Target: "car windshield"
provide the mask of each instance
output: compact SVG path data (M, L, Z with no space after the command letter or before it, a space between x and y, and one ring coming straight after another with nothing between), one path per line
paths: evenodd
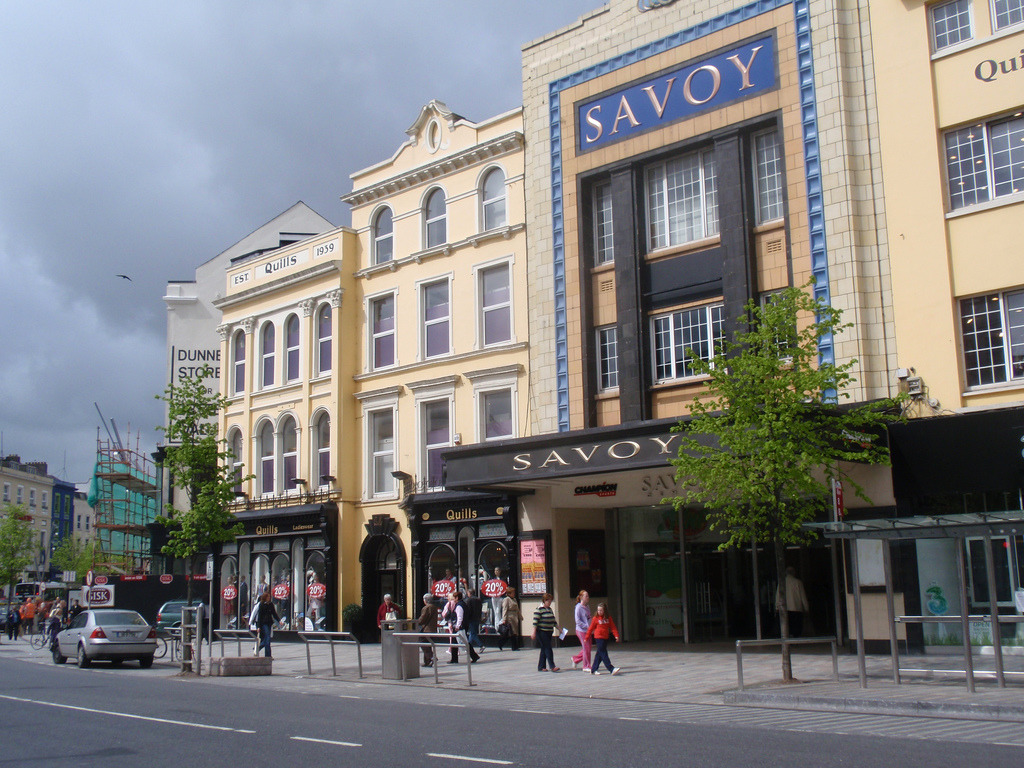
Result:
M132 625L137 626L146 625L146 622L141 615L133 611L110 611L108 612L98 612L94 614L95 618L95 623L101 626L119 626Z

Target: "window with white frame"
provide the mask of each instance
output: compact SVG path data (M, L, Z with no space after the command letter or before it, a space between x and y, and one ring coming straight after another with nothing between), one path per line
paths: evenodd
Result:
M954 210L993 199L1024 192L1024 113L1018 111L1011 116L950 131L945 134L945 142L950 208Z
M691 153L649 166L645 173L648 246L651 250L688 243L718 234L718 210L716 168L713 153L710 149Z
M422 438L422 448L421 455L423 463L421 476L425 479L427 489L437 489L443 487L443 472L442 453L452 446L452 432L450 416L451 409L449 398L420 403Z
M10 491L11 487L10 483L3 483L3 495L2 500L5 502L10 502Z
M392 474L395 468L395 454L394 407L389 407L367 412L368 441L370 460L368 468L369 474L368 486L371 496L393 496L395 492L395 481Z
M314 454L316 458L316 477L311 479L311 485L318 487L328 487L331 482L328 478L332 475L331 466L331 427L330 416L326 413L322 413L316 419L314 429Z
M376 216L373 226L373 264L381 264L393 260L393 216L390 208L385 207Z
M997 30L1001 29L1024 22L1024 0L993 0L993 8L994 28Z
M272 322L266 322L261 330L261 347L260 351L262 364L261 371L261 386L265 388L273 386L275 373L275 348L276 340L275 327Z
M275 491L276 485L275 468L274 431L273 426L269 421L265 421L258 432L258 440L257 451L260 458L259 469L259 486L261 495L272 495Z
M426 248L432 248L447 243L446 210L446 198L443 190L436 188L428 194L425 207L425 236L424 240Z
M300 325L298 317L293 314L288 316L285 322L285 382L291 382L297 380L300 374Z
M291 491L296 489L297 485L295 481L298 473L298 464L297 433L295 420L287 415L281 422L279 428L281 451L280 455L283 485L284 491Z
M333 331L332 318L332 309L330 304L323 304L318 310L316 323L317 333L317 368L318 374L324 374L330 372L332 368L332 335Z
M692 365L692 359L710 360L716 348L723 340L723 303L709 305L680 310L652 317L653 362L655 381L660 382L689 378L696 375Z
M393 366L395 362L395 298L393 293L370 300L371 331L371 369L378 369Z
M779 145L778 133L775 129L754 135L755 186L757 223L759 224L783 218L783 160Z
M512 335L510 265L506 263L479 270L478 276L479 283L481 336L484 346L511 341Z
M597 356L598 368L597 373L598 387L599 391L618 389L617 350L617 325L607 325L596 329Z
M244 392L245 388L245 367L246 345L246 335L244 330L237 330L233 336L232 349L233 385L233 394L240 394Z
M482 428L482 436L485 441L515 437L515 427L513 413L513 391L510 387L480 392L479 400L481 412L480 417Z
M424 357L430 358L449 354L451 349L450 319L451 315L450 290L448 278L421 286L422 330L423 336L422 341Z
M16 504L24 504L24 486L18 484L16 495Z
M41 492L41 508L45 510L48 508L48 494L45 490Z
M229 440L230 452L230 456L229 460L233 475L235 479L234 492L240 495L243 491L243 485L242 478L244 474L243 451L243 442L241 430L235 429L232 433Z
M594 251L595 264L603 264L612 262L614 258L613 241L613 224L611 184L606 182L595 186L593 194Z
M485 175L482 187L482 223L485 231L503 227L507 224L507 209L505 176L502 170L498 168L493 168Z
M936 52L973 38L970 0L952 0L934 5L929 10L932 44L932 49Z
M960 300L961 327L966 381L968 387L1024 380L1024 290L1012 292L997 293Z
M33 508L36 507L37 495L36 490L30 487L29 492L29 506Z

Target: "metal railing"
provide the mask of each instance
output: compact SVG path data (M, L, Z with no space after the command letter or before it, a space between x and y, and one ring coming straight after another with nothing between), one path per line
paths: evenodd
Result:
M744 687L742 661L742 652L743 648L777 646L782 647L792 645L807 645L829 643L831 647L833 666L833 677L835 681L839 681L837 643L835 636L823 636L823 637L749 640L736 640L736 648L738 683L738 690L742 691Z
M311 633L301 632L297 635L305 643L307 663L307 670L309 675L313 675L310 646L325 644L330 645L332 675L337 676L335 645L356 645L359 678L364 678L361 653L361 645L358 639L352 632L317 632Z
M421 648L430 647L433 654L433 660L432 667L434 672L435 684L439 684L437 647L448 648L456 645L466 651L466 666L468 685L473 687L470 656L470 644L464 629L453 635L448 633L398 632L392 633L393 637L398 638L402 647L409 645ZM399 652L402 681L408 680L405 670L404 653Z
M242 657L242 640L253 641L257 638L257 634L251 630L248 629L242 630L220 629L216 629L212 631L220 642L220 658L225 657L224 644L225 639L235 639L237 643L237 655Z

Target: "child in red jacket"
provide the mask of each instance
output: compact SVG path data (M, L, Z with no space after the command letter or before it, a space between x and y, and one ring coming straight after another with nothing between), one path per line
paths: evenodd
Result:
M607 644L610 637L614 636L617 642L621 639L615 624L608 612L606 603L600 603L587 631L586 636L589 640L592 636L596 643L597 650L590 669L591 674L601 674L598 670L599 665L602 660L608 671L613 675L617 675L622 671L621 667L614 667L611 663L607 650Z

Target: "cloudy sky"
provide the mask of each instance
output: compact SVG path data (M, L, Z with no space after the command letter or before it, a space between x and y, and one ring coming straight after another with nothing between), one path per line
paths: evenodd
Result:
M163 408L155 398L165 379L165 306L161 299L167 280L191 280L197 267L300 199L337 225L350 223L347 208L338 198L351 189L348 174L392 155L423 104L436 97L470 120L482 120L521 104L520 47L603 4L602 0L397 0L388 4L345 0L209 0L205 2L61 2L10 0L0 25L0 428L3 454L48 462L51 474L83 484L91 474L100 419L93 403L144 451L154 450Z

